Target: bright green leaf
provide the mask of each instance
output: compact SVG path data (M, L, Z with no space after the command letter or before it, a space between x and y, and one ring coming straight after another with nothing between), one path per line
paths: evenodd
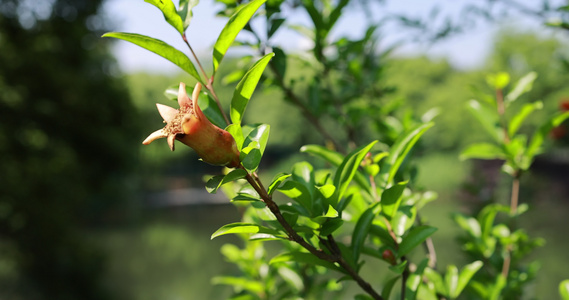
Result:
M498 112L481 103L475 100L469 100L467 107L469 110L476 118L481 124L485 130L489 133L492 138L499 143L501 143L503 139L503 135L498 127L499 121Z
M280 187L281 183L289 177L292 175L284 173L280 173L276 175L273 180L269 186L268 190L268 194L271 195L275 192L274 191Z
M343 195L355 174L356 174L357 170L365 156L378 141L374 141L369 144L363 147L361 147L355 150L346 157L336 171L334 175L334 184L336 187L336 201L342 200Z
M184 31L186 30L190 23L193 16L192 10L199 2L199 0L180 0L179 3L179 7L177 11L177 12L181 19L183 23L183 27Z
M505 159L506 155L503 149L498 146L494 144L486 143L476 143L469 146L461 152L460 156L460 160L473 159L473 158L478 159L492 160L493 159Z
M212 177L206 184L206 188L209 193L216 193L219 188L220 187L224 184L238 179L244 178L247 174L246 170L240 169L235 169L226 175L220 175Z
M258 9L266 0L254 0L238 9L236 13L232 15L221 32L214 46L213 61L214 73L216 72L221 61L238 34L249 21Z
M422 243L430 236L437 231L437 228L429 226L423 225L422 226L418 226L412 229L403 239L399 246L398 253L397 251L398 257L402 257L410 252L416 247Z
M181 17L180 17L172 0L144 0L144 1L153 5L160 9L162 12L166 21L172 26L182 35L184 34L184 24Z
M482 261L478 260L471 263L463 267L458 278L458 283L456 287L454 296L451 293L451 297L456 297L454 298L458 297L470 281L471 279L475 274L483 265Z
M258 142L261 155L264 154L265 149L269 138L270 126L271 125L265 124L261 124L254 129L250 132L245 140L244 145L249 145L252 141Z
M285 263L296 262L300 263L304 263L312 265L322 266L328 269L335 270L344 274L348 275L345 270L331 263L318 258L311 253L303 252L288 252L277 255L270 260L269 264Z
M270 60L274 55L274 53L269 53L258 61L250 68L241 81L237 85L232 98L230 114L231 120L234 124L240 124L246 107L250 99L265 68Z
M568 280L564 280L560 283L559 288L559 292L562 300L569 300L569 278Z
M312 209L312 199L308 190L303 184L296 181L289 181L285 182L282 186L278 188L279 191L288 197L294 200L311 213Z
M236 143L238 150L241 151L243 147L244 141L244 137L242 128L240 124L231 124L224 129L229 132L233 137Z
M253 146L249 146L242 149L240 153L240 160L242 165L250 172L254 172L258 167L262 157L262 155L260 151L257 147Z
M447 267L447 271L445 275L445 283L448 293L449 299L453 299L457 297L458 277L458 270L456 266L454 265L448 265Z
M507 86L509 84L510 80L510 76L508 73L504 72L497 72L499 73L487 75L486 79L487 83L494 89L500 90Z
M130 42L150 51L159 55L175 64L190 75L203 84L202 80L197 71L194 65L186 55L163 41L139 34L118 32L110 32L103 35L103 37L111 37L121 39Z
M338 217L339 214L338 213L331 205L329 205L326 214L323 216L329 218L334 218Z
M436 292L444 296L448 297L448 291L441 275L434 270L430 268L426 268L424 272L425 276L435 285Z
M524 104L524 105L518 113L513 117L509 123L508 129L508 133L511 138L517 131L521 126L523 122L534 110L538 110L543 108L543 103L540 101L536 101L538 102Z
M525 155L528 161L532 161L535 155L539 154L541 150L542 145L545 139L549 133L553 128L558 126L567 119L569 118L569 111L564 112L555 115L548 120L542 125L540 127L537 131L533 136L531 141L528 147Z
M396 265L393 265L389 266L389 269L394 272L398 274L402 274L405 270L407 266L408 262L409 261L405 260Z
M363 245L368 234L369 230L374 218L378 212L378 202L370 207L359 217L352 234L352 240L351 247L355 261L357 262L358 258L359 258L360 250Z
M216 231L212 234L211 239L213 239L219 236L228 234L249 233L266 233L276 235L280 233L275 230L255 224L247 223L232 223L223 226Z

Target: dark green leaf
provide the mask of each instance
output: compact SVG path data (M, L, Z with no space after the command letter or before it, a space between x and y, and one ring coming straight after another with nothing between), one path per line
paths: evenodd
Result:
M336 171L334 177L334 184L336 187L336 202L342 199L343 195L355 174L356 174L357 170L365 156L378 141L374 141L369 144L363 147L361 147L355 150L346 157ZM334 205L338 203L334 203Z
M491 74L487 75L486 80L489 85L494 89L499 90L501 90L509 84L510 80L510 76L508 73L504 72L499 72L495 74Z
M262 157L262 155L260 151L257 147L251 146L242 149L240 153L240 160L242 165L250 172L254 172L258 167Z
M394 272L398 274L402 274L405 270L407 266L408 262L409 261L405 260L396 265L393 265L389 266L389 269Z
M392 248L396 248L395 242L392 237L386 229L378 225L374 224L372 224L370 228L370 233L379 238L382 243L383 244Z
M281 49L277 47L273 47L273 51L275 54L275 56L272 62L273 65L276 70L277 73L278 71L278 76L282 79L284 79L286 74L287 62L287 57L285 52Z
M327 236L331 234L336 230L342 226L344 222L342 219L337 218L335 219L331 219L325 222L322 226L320 230L320 236Z
M116 32L111 32L103 35L103 37L112 37L128 41L163 57L175 64L190 75L203 84L203 82L194 65L186 55L163 41L139 34Z
M460 157L461 160L471 159L475 158L476 159L483 159L487 160L496 159L505 159L506 155L503 149L498 146L494 144L486 143L478 143L470 145L465 149L461 152Z
M258 61L250 68L241 81L237 85L232 98L230 114L231 120L234 124L240 124L246 107L250 99L265 68L270 60L274 55L274 53L269 53ZM257 1L265 1L263 0L254 0Z
M448 291L441 275L434 270L430 268L426 268L424 273L427 278L435 285L436 292L446 297L448 297Z
M351 247L355 261L359 259L360 250L364 243L369 231L371 225L379 209L378 202L370 207L359 217L352 234L352 240Z
M255 0L239 8L235 14L231 16L227 23L221 32L214 46L213 61L214 73L216 72L221 61L238 34L249 21L258 9L266 0Z
M212 234L211 239L213 239L219 236L228 234L249 233L266 233L276 235L280 234L278 231L265 227L256 224L246 223L232 223L223 226L216 231Z
M183 36L185 28L181 17L180 17L172 0L144 0L144 1L153 5L160 9L162 12L166 21L172 26Z
M398 252L397 253L399 258L407 254L411 251L416 247L422 243L438 229L430 226L422 225L423 226L418 226L412 229L411 230L406 237L405 236L399 246Z
M216 192L223 184L239 179L244 178L247 174L246 170L240 169L235 169L226 175L218 175L211 178L206 184L206 188L209 193L216 193Z
M407 181L403 182L400 182L385 190L382 195L381 198L382 213L390 218L392 218L395 213L399 207L402 197L403 192L407 184Z
M272 37L275 32L280 28L283 23L284 23L285 19L281 18L277 18L273 20L272 19L270 28L268 32L268 38Z
M259 148L261 155L264 154L265 149L269 138L270 126L267 124L261 124L254 129L250 132L245 140L244 145L248 145L252 142L257 142L259 146Z

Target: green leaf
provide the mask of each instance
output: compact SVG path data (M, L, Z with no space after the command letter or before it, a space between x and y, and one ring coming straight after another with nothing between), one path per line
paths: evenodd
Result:
M184 31L186 30L190 23L193 16L192 10L199 2L199 0L180 0L179 3L179 7L177 11L177 12L181 19L183 23L183 27Z
M235 14L231 16L227 23L221 32L214 46L213 57L214 74L216 72L221 61L238 34L249 21L258 9L266 0L255 0L239 8Z
M424 272L425 276L435 285L436 292L444 296L448 297L448 291L440 274L438 273L434 270L430 268L426 268Z
M355 150L346 157L336 171L334 177L334 186L336 186L336 197L335 195L336 203L333 205L337 204L337 201L341 200L347 188L355 174L356 174L357 170L365 156L378 141L374 141L367 145L368 146L361 147Z
M255 146L249 146L242 149L240 153L240 160L242 165L250 172L254 172L258 167L260 163L262 156L261 151L257 148L258 144L254 141Z
M184 34L184 24L181 17L180 17L172 0L144 0L144 1L153 5L160 9L162 12L166 21L172 26L182 35Z
M486 79L487 83L493 88L498 90L502 89L508 85L510 81L510 77L508 73L504 72L497 72L499 73L487 75Z
M553 128L558 126L568 118L569 118L569 111L559 113L555 115L548 120L542 125L540 127L534 134L525 154L526 159L531 162L533 160L534 156L540 153L542 145L546 137Z
M499 274L496 281L495 285L491 287L490 294L488 298L490 300L496 300L500 299L501 291L503 290L507 283L507 279L501 274Z
M391 150L387 159L383 160L383 166L381 167L381 171L386 186L389 186L392 182L396 174L407 155L414 145L425 132L435 124L430 122L428 123L420 124L399 137L395 142L391 148Z
M454 265L448 265L447 267L447 271L445 275L445 283L449 298L453 299L457 297L457 293L456 293L458 285L458 270L456 266Z
M382 290L381 295L383 299L388 299L395 284L398 280L400 277L401 276L397 276L387 281L384 285Z
M395 242L389 232L384 228L378 225L374 224L372 224L369 231L370 233L379 238L382 244L388 246L392 248L396 248L396 246Z
M210 193L216 193L219 188L220 187L224 184L233 181L243 178L247 175L246 171L242 169L235 169L226 175L218 175L211 178L206 184L206 190Z
M403 236L405 232L411 228L414 223L416 217L417 211L417 206L404 205L399 208L395 213L390 222L393 230L396 236Z
M458 214L453 214L453 218L456 223L463 229L467 231L472 237L479 238L481 235L481 227L479 223L475 218L471 217L467 217L461 214L456 213Z
M389 266L389 269L394 272L398 274L402 274L405 270L407 266L408 262L409 261L405 260L396 265L393 265Z
M275 56L272 62L272 64L275 69L278 73L278 76L283 79L285 78L287 66L287 57L285 52L281 49L277 47L273 47L273 51L275 54Z
M273 180L269 186L268 190L268 194L271 195L273 194L275 190L279 188L282 182L291 176L292 175L284 173L280 173L276 175Z
M479 260L471 263L463 267L458 278L458 283L455 290L455 294L450 296L455 298L459 296L466 286L467 286L471 279L479 269L483 266L483 262Z
M534 110L538 110L543 108L543 103L540 101L536 101L538 102L524 104L524 105L518 113L513 117L509 123L508 128L508 133L511 138L517 131L521 126L523 122Z
M344 274L348 275L345 270L331 263L318 258L311 253L303 252L288 252L277 255L270 260L269 264L284 263L296 262L300 263L304 263L312 265L322 266L328 269L334 270Z
M360 217L359 217L352 234L352 238L351 247L355 261L356 262L359 260L360 250L364 243L369 231L371 225L377 213L379 207L377 203L365 210Z
M259 148L261 155L264 154L265 149L269 138L270 126L271 125L265 124L261 124L254 129L250 132L245 140L244 145L248 145L252 142L257 142L259 146Z
M562 281L559 286L559 292L562 300L569 300L569 279Z
M203 82L194 65L186 55L163 41L139 34L119 32L110 32L104 34L103 37L111 37L121 39L132 43L159 55L173 63L190 75L203 84Z
M520 96L524 93L525 93L531 90L534 81L537 77L537 73L535 72L530 72L519 80L518 81L513 89L506 95L505 99L505 103L508 104L516 100Z
M460 160L473 159L473 158L478 159L492 160L493 159L505 159L506 155L503 149L495 144L485 143L478 143L470 145L460 153Z
M328 209L324 217L329 218L335 218L339 216L339 213L330 205L329 204Z
M236 87L232 98L230 114L231 120L234 124L240 124L246 107L267 64L274 55L274 53L269 53L256 62L248 71Z
M333 165L337 167L340 166L344 158L342 155L337 152L328 149L322 146L318 145L306 145L301 147L300 152L304 152L321 158ZM371 194L371 188L368 179L360 172L356 172L354 179L358 184L362 188L370 194Z
M305 185L299 182L290 180L290 181L285 182L282 186L278 188L279 191L288 197L294 200L307 210L308 212L312 212L312 199L308 190Z
M467 107L469 110L476 118L483 127L490 135L493 139L499 143L502 143L503 139L503 135L501 135L501 132L497 126L499 122L499 117L497 111L493 110L486 106L475 100L470 100L467 105Z
M232 223L223 226L216 231L212 234L211 239L213 239L219 236L228 234L249 233L266 233L276 235L280 233L275 230L255 224L249 223Z
M418 226L412 229L402 241L399 246L398 253L397 251L398 257L402 257L410 252L416 247L422 243L430 236L437 231L437 228L425 225L421 225L423 226Z
M239 124L231 124L224 129L229 132L233 137L236 143L236 145L239 151L241 151L243 147L244 141L243 131L241 125Z
M327 236L331 234L336 230L342 226L344 222L342 219L338 218L336 219L330 219L325 222L322 226L320 230L320 235L323 236Z
M380 204L381 202L382 210L383 214L387 216L391 219L399 207L402 197L403 192L407 184L407 181L403 182L400 182L385 190L382 194Z

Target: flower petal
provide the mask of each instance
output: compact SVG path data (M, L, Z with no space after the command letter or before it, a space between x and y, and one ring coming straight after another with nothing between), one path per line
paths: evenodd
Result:
M156 105L159 112L163 119L168 123L172 121L178 113L179 112L178 110L168 106L157 103Z
M142 144L147 145L154 141L155 140L160 138L164 138L168 136L162 129L160 129L150 134L142 143Z
M187 95L185 83L181 82L180 81L178 96L178 101L180 108L188 106L192 107L191 106L191 101Z
M193 107L194 114L198 119L199 120L207 120L201 109L198 104L198 99L202 86L198 81L195 86L192 95L192 99L191 99Z

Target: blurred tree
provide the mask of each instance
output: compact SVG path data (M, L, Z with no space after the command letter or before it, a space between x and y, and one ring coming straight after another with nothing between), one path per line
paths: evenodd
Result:
M102 1L88 0L66 0L36 1L0 0L0 121L0 178L0 267L0 295L1 299L108 299L100 283L103 266L103 256L84 236L85 225L94 223L122 199L126 178L133 161L132 148L137 142L138 134L134 121L135 111L121 82L113 73L116 69L108 48L108 41L99 39L101 32L106 30L105 20L97 14Z

